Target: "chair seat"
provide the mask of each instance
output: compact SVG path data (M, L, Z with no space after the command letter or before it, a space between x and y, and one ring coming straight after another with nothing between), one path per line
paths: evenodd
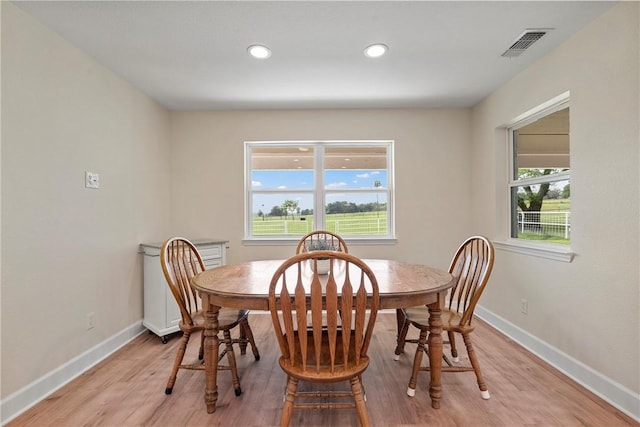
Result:
M441 319L444 331L452 331L461 333L465 333L473 331L474 327L470 325L461 327L460 323L462 318L462 313L445 308L441 311ZM429 312L427 306L418 306L416 307L411 307L404 310L405 314L407 320L419 328L428 328Z
M343 361L343 349L341 345L337 346L336 351L335 364L332 371L329 350L329 339L327 331L323 331L320 358L320 368L316 370L316 358L313 346L313 330L308 330L307 335L308 342L307 365L306 371L302 368L302 355L298 339L296 337L295 360L295 365L292 365L291 361L282 357L279 360L281 368L289 375L302 380L309 381L336 382L345 381L357 375L361 375L369 365L369 356L361 356L358 362L355 361L356 347L355 331L350 331L350 337L348 353L348 370L343 364L338 362ZM342 343L342 332L340 329L337 333L337 342Z
M238 325L240 321L248 317L249 310L241 310L222 307L219 311L218 317L219 329L221 331L231 329ZM196 325L187 327L193 331L195 328L199 330L204 328L205 316L204 310L200 310L193 314L192 315L192 319ZM180 322L181 329L184 329L184 325Z

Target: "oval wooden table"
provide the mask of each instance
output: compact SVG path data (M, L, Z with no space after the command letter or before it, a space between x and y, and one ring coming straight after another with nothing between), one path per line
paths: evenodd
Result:
M265 260L223 266L204 271L193 278L193 287L199 292L205 311L205 368L206 372L205 401L208 413L215 413L218 394L217 385L218 335L218 311L220 307L268 311L268 290L273 274L284 260ZM453 286L453 278L448 272L421 265L389 260L365 259L366 264L373 270L379 285L380 309L396 309L428 304L430 316L429 320L430 332L428 340L430 371L430 384L429 391L433 408L439 408L441 396L442 336L441 311L443 307L447 290ZM390 358L394 349L389 349Z

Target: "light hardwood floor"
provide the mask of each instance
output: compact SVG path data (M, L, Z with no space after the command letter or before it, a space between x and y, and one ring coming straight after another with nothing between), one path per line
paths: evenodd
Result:
M203 399L204 373L200 371L180 371L172 395L165 395L164 391L180 335L172 335L168 344L163 345L157 336L144 333L115 354L12 421L7 427L29 426L278 426L286 379L277 363L279 351L275 342L269 314L251 313L250 321L262 358L256 362L250 351L244 356L237 355L243 393L238 398L234 394L228 371L220 373L218 378L219 392L217 412L207 415ZM407 353L397 362L393 361L395 334L395 314L382 313L379 317L370 351L372 362L362 379L366 388L368 412L373 426L639 426L636 422L586 390L480 321L476 320L475 344L478 355L491 395L491 400L482 400L473 373L444 373L442 407L438 410L431 409L428 393L428 373L421 373L415 398L407 397L406 392L415 346L407 344ZM319 410L315 411L294 411L292 426L357 426L355 410ZM194 359L197 345L192 345L187 357Z

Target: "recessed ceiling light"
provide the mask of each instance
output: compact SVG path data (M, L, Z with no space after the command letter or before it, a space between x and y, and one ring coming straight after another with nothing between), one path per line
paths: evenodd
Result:
M365 56L372 58L377 58L382 56L388 51L388 47L386 45L382 44L373 44L369 46L364 50L364 51Z
M254 58L263 59L269 58L271 56L271 52L269 48L265 46L259 45L252 45L247 48L250 55L254 57Z

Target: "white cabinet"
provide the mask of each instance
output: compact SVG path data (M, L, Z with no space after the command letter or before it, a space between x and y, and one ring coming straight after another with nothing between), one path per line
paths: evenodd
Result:
M160 262L160 251L162 247L162 243L140 244L144 260L143 270L144 274L144 310L143 325L150 331L161 337L162 341L166 343L166 336L179 330L179 324L181 317L179 309L165 279ZM206 270L226 264L226 240L212 239L195 239L191 241L197 248L203 259Z

